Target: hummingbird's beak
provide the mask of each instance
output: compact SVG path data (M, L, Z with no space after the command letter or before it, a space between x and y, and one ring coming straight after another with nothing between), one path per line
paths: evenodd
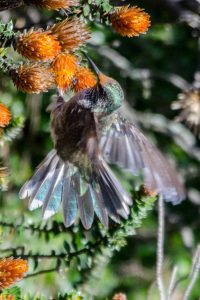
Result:
M98 77L101 72L100 71L93 61L92 60L92 59L88 57L88 56L84 51L84 54L92 68L95 73L96 73L97 77Z

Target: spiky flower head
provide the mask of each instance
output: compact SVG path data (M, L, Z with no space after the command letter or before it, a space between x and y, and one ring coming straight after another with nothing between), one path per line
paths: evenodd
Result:
M63 52L69 51L73 51L75 50L84 44L90 37L89 31L84 22L82 21L78 18L68 19L68 18L50 27L49 29L52 33L57 39L60 43Z
M192 129L197 136L200 137L200 88L193 88L189 90L184 92L183 92L178 95L178 101L173 102L172 105L172 109L177 110L181 110L180 114L176 117L176 121L183 122L185 122L188 126L188 127Z
M76 56L71 54L64 53L60 53L52 63L51 65L52 69L52 73L54 74L55 82L55 83L59 90L63 92L69 88L72 83L73 77L75 76L78 66L78 60Z
M14 8L19 7L23 4L23 0L1 0L0 3L0 11L1 11Z
M131 7L129 6L123 6L121 7L116 9L116 11L110 15L110 21L112 25L116 32L123 36L131 37L138 36L138 35L146 33L151 23L150 21L150 17L148 13L144 12L144 10L136 6Z
M52 88L54 81L53 77L49 69L43 65L33 64L24 64L19 67L10 71L10 75L12 79L14 84L17 88L18 89L26 93L35 93L37 94L45 92Z
M8 108L4 105L1 102L0 105L0 127L5 127L9 124L12 117L10 112Z
M79 92L80 91L94 86L97 82L97 80L95 76L91 71L91 70L86 67L80 67L77 72L74 79L74 83L73 88L75 92Z
M78 0L24 0L25 4L30 5L34 5L38 7L50 10L68 9L69 7L76 6L79 4L80 4Z
M113 298L113 300L127 300L127 299L126 295L122 293L117 293L119 294L115 294Z
M61 48L60 44L57 40L55 36L51 35L51 31L44 31L40 29L36 30L31 30L26 33L22 34L17 38L15 47L18 52L19 53L30 60L35 61L46 61L51 60L60 52Z
M1 259L0 262L0 289L2 289L6 288L15 283L19 280L23 278L25 274L28 270L28 264L26 260L20 259L15 259L11 257L9 258Z

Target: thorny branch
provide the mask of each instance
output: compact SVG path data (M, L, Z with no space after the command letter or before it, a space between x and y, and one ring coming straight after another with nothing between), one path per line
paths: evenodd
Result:
M94 253L94 250L98 248L103 245L107 244L107 237L103 237L94 243L90 243L87 245L89 246L77 251L66 253L68 252L57 253L59 254L54 253L54 252L50 254L32 254L31 252L27 254L17 254L15 249L7 249L7 251L11 251L13 250L13 253L12 253L15 258L30 259L36 260L40 259L50 259L57 260L57 262L56 266L52 268L48 269L41 270L37 272L28 274L25 278L28 278L47 273L55 272L59 272L60 268L60 263L58 263L60 260L64 260L65 262L69 262L74 258L78 257L84 254L87 254ZM6 257L10 257L10 254L9 256Z
M59 272L60 268L61 267L57 266L56 267L49 269L43 270L33 273L26 275L24 279L29 279L27 278L34 277L40 275L42 275L48 273Z

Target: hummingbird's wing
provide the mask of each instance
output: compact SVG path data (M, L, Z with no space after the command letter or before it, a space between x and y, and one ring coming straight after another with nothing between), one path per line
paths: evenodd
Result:
M157 148L152 144L148 140L140 130L135 125L124 119L118 114L115 119L115 120L107 130L103 132L100 143L101 150L106 161L110 163L119 165L120 167L129 171L134 175L138 175L141 170L144 177L144 184L147 189L154 191L163 195L163 196L166 201L170 201L174 204L180 203L185 197L185 190L178 177L178 175L174 168L169 163Z

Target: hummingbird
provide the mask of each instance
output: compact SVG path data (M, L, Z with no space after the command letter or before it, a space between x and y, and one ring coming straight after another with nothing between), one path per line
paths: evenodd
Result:
M32 177L21 189L19 195L20 199L29 199L29 208L32 210L42 206L43 216L46 220L56 213L62 205L64 223L67 228L76 222L78 214L85 229L90 229L93 223L95 215L108 228L109 218L120 224L121 217L127 219L132 205L132 199L122 186L110 168L109 164L115 164L123 169L131 172L134 176L142 172L145 188L155 191L163 196L166 201L170 201L174 204L180 203L185 197L185 190L175 170L156 147L152 144L136 126L121 116L119 110L124 101L124 93L122 88L116 80L102 73L89 57L89 62L97 77L97 83L94 87L83 90L79 92L66 102L62 95L58 95L57 100L51 110L51 133L54 144L54 148L41 163Z

